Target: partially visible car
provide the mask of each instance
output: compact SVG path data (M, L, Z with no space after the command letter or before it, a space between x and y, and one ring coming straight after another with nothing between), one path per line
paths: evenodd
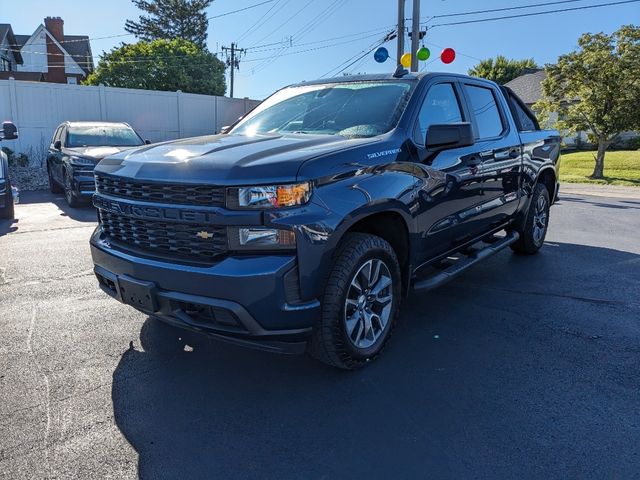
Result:
M47 161L47 167L50 189L54 193L64 192L66 201L70 207L77 207L89 202L95 190L93 172L95 165L105 157L129 149L148 144L129 124L118 122L72 122L66 121L57 127L50 144Z
M14 218L14 204L17 193L17 187L12 187L8 167L8 158L6 154L0 150L0 218ZM4 122L0 134L0 140L12 140L18 137L17 129L13 123L9 122Z

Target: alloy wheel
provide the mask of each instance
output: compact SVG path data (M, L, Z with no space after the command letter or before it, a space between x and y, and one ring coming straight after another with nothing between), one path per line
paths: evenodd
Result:
M547 221L548 217L547 210L547 202L544 196L540 194L536 202L534 215L533 222L533 237L534 241L538 246L544 238L547 227Z
M374 345L382 335L388 326L392 310L393 292L393 281L389 268L383 260L375 258L367 261L359 268L350 283L345 302L344 319L347 336L354 346L361 349L367 349Z

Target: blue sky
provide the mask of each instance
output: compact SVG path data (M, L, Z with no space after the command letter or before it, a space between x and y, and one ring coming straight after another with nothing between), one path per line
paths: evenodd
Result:
M391 30L396 20L397 0L278 0L272 3L210 21L208 45L211 51L218 51L220 46L239 40L239 46L248 48L236 80L235 96L261 99L275 90L289 83L321 77L337 67L383 37L385 29ZM540 64L552 62L561 54L575 48L580 33L602 31L610 33L623 24L640 23L640 2L601 8L465 25L434 27L428 31L425 42L435 60L423 66L428 70L464 73L480 59L502 54L514 58L533 58ZM1 21L11 23L16 34L30 33L48 16L62 16L67 34L86 34L93 38L123 34L125 19L136 18L140 13L130 0L87 1L69 0L23 0L13 3L14 9L3 9ZM421 18L454 13L544 3L551 0L421 0ZM433 19L430 24L608 3L616 0L577 0L569 3L482 15ZM370 53L346 72L367 73L392 71L395 65L392 59L383 64L377 64ZM215 0L208 12L211 17L257 3L260 0ZM92 40L93 55L98 55L123 41L132 42L134 36ZM445 65L436 59L443 47L453 47L458 54L454 64ZM385 45L395 58L396 44L393 40ZM407 17L411 16L411 0L407 0Z

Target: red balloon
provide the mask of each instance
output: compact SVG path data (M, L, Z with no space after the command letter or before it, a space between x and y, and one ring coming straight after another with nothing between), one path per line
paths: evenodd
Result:
M445 48L441 53L441 61L446 64L448 64L452 63L455 59L456 54L454 49L450 48Z

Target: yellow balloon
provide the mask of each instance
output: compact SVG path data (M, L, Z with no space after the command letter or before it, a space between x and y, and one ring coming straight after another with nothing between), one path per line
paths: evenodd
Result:
M410 53L407 53L403 54L400 61L401 65L407 68L411 67L412 56Z

